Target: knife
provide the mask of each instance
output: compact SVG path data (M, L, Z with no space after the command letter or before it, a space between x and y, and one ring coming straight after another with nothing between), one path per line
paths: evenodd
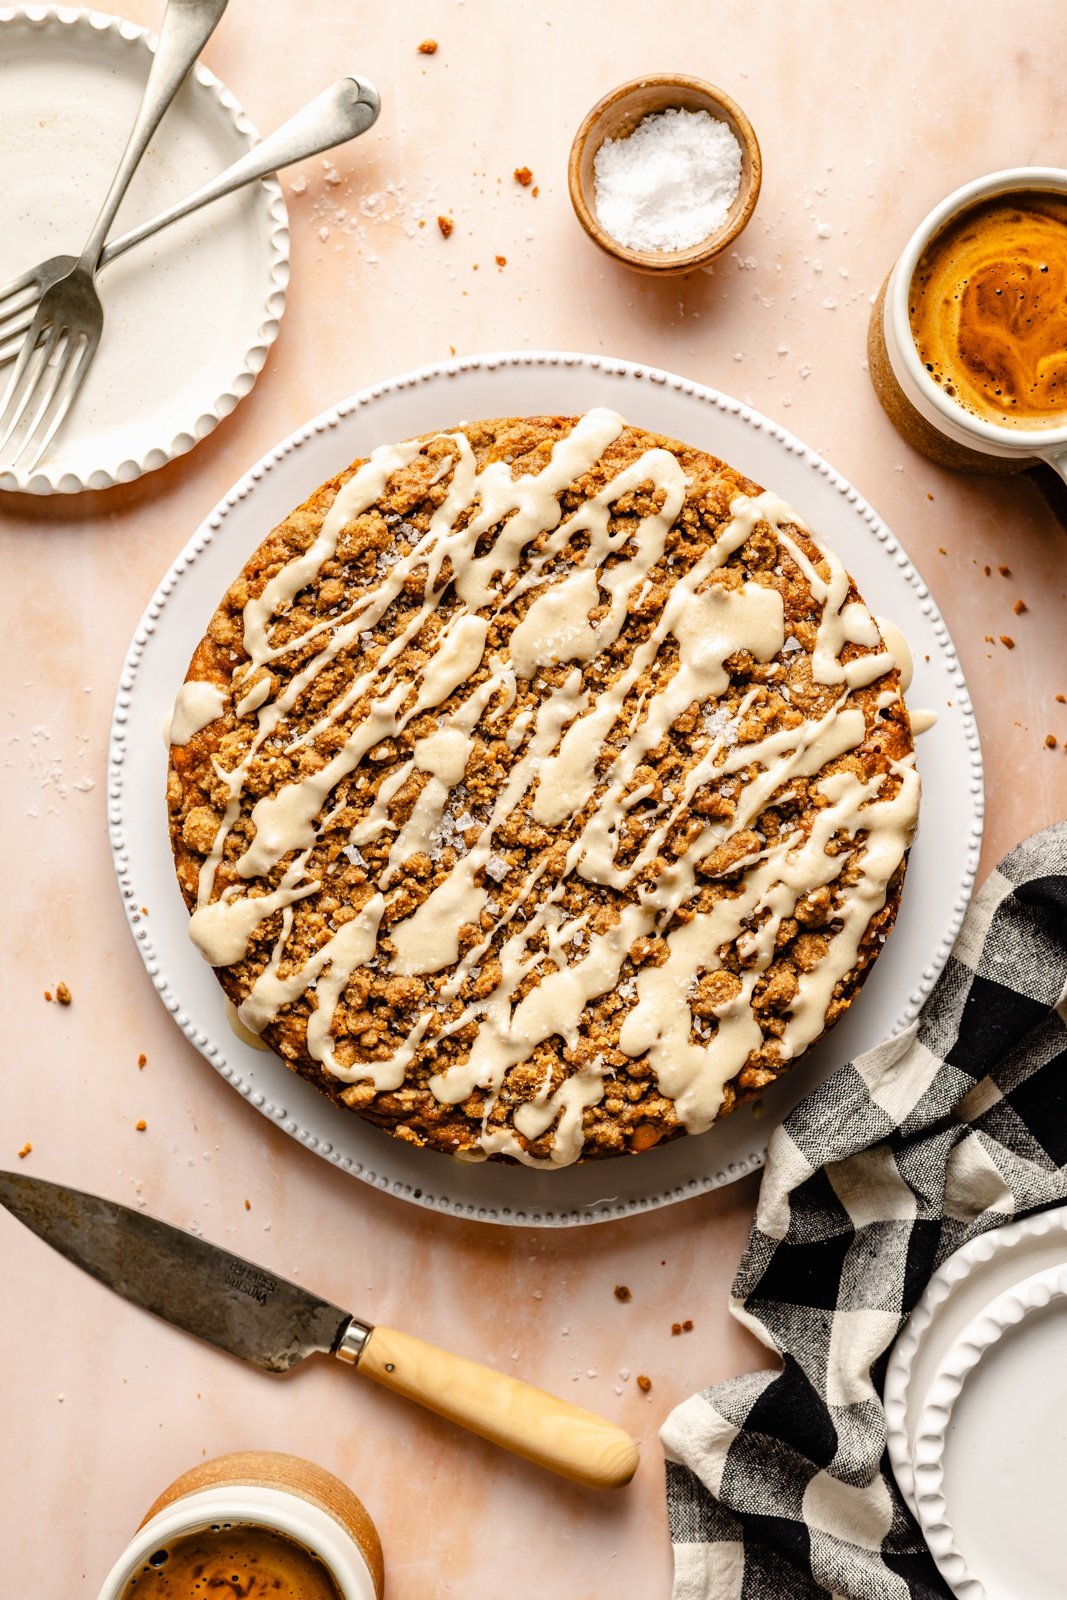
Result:
M16 1218L63 1255L128 1300L184 1330L268 1372L285 1372L317 1352L333 1355L367 1377L496 1444L570 1480L592 1488L622 1487L632 1478L638 1463L638 1445L620 1428L535 1387L396 1330L367 1323L296 1284L181 1229L113 1201L27 1175L0 1171L0 1201Z

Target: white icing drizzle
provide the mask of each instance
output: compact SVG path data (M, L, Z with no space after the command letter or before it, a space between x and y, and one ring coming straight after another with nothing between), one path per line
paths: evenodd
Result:
M650 631L606 689L587 689L581 668L612 647L648 590L688 487L681 463L666 449L649 449L564 520L560 494L595 465L625 425L615 413L595 409L558 440L540 473L517 475L501 460L480 470L464 434L439 436L450 452L435 474L447 488L426 532L344 613L274 646L270 628L334 555L345 527L379 500L393 472L415 460L423 443L383 447L341 488L311 547L282 567L244 608L244 681L314 638L316 654L280 690L268 672L236 703L237 717L256 717L256 732L240 764L220 774L230 799L202 873L190 935L216 967L242 960L262 923L280 913L281 931L238 1016L257 1035L288 1005L310 999L307 1049L339 1081L397 1090L421 1044L477 1024L469 1054L429 1080L436 1098L451 1105L483 1091L486 1106L477 1157L501 1152L532 1165L561 1166L582 1154L584 1112L604 1096L604 1061L579 1061L552 1090L552 1072L503 1128L489 1121L507 1074L555 1036L575 1050L588 1003L618 990L635 940L660 935L666 948L659 965L639 965L618 1045L627 1056L643 1057L689 1131L706 1129L721 1109L726 1085L765 1042L750 1000L774 956L777 930L813 888L835 886L835 918L825 956L801 976L778 1050L782 1062L800 1054L822 1030L835 986L849 971L909 843L917 814L918 780L910 759L865 782L847 769L822 777L810 832L783 830L722 869L744 873L739 890L694 913L700 864L754 823L772 800L863 743L868 728L849 691L875 682L895 666L895 640L850 593L847 571L777 495L738 496L713 545L670 586ZM343 780L414 719L459 698L381 782L345 853L392 833L387 862L363 907L301 963L286 954L295 903L321 887L303 876L327 805ZM788 637L781 593L767 582L717 582L717 574L762 521L770 525L821 607L811 666L814 682L838 689L829 711L754 740L739 733L759 686L732 711L719 704L732 682L728 661L740 652L766 665L802 646ZM216 875L253 760L319 674L379 622L417 571L424 601L332 706L285 749L290 754L332 731L328 761L255 802L252 839L235 864L241 878L264 879L290 857L279 883L253 897L232 886L214 899ZM458 853L454 866L411 915L387 927L398 979L455 969L386 1060L338 1061L333 1030L351 975L376 957L386 897L413 856L428 852L446 827ZM503 716L516 699L516 682L570 663L570 670L503 731L514 757L487 818L449 811L475 748L475 731ZM518 884L494 837L519 807L569 840L565 863L546 881L543 862ZM680 717L697 705L708 738L673 793L638 776ZM689 1001L700 975L716 972L724 946L740 952L739 992L698 1028ZM571 877L630 893L605 931L565 912L563 893ZM731 818L696 826L690 803L703 784L736 788ZM492 620L533 592L502 658L485 654ZM652 483L656 503L636 526L611 527L613 504ZM491 954L500 970L491 988L442 1017ZM415 675L394 676L394 662L426 628L433 642ZM647 833L629 860L619 853L636 805L646 805ZM394 798L415 777L421 786L402 825L392 819ZM586 553L557 571L557 559L577 533L588 537ZM663 843L690 816L684 849L660 860ZM552 1131L548 1159L537 1160L524 1145ZM837 883L858 848L863 860L857 883ZM362 700L370 708L351 725L347 714ZM898 692L886 688L877 704L898 704ZM460 956L462 927L478 932ZM665 648L677 664L662 670Z
M912 653L906 637L900 629L892 620L881 616L875 619L885 647L891 654L900 676L900 686L902 693L906 693L912 684L914 666Z
M164 728L164 741L169 745L183 746L222 714L229 700L226 690L217 684L202 680L192 680L182 684Z
M245 1026L240 1019L237 1008L227 996L224 1001L224 1006L227 1022L233 1033L242 1042L259 1051L269 1051L269 1047L260 1036Z
M913 656L907 640L895 623L885 617L877 617L876 621L886 647L892 655L900 676L900 689L903 694L910 688L913 677ZM916 737L929 730L937 723L937 712L925 709L909 709L909 720L912 734ZM890 694L886 701L887 705L895 703L897 696Z

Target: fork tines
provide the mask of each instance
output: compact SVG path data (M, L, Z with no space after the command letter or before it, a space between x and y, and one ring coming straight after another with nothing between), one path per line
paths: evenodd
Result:
M95 348L95 342L85 331L57 325L39 313L25 339L0 408L0 470L14 471L19 466L28 473L37 465L69 410Z

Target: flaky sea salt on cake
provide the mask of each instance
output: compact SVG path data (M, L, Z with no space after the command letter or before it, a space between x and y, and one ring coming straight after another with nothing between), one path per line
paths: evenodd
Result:
M596 410L584 416L490 420L379 448L326 484L267 537L221 602L193 659L172 720L168 797L175 861L194 940L248 1027L321 1091L402 1139L471 1160L497 1157L546 1166L645 1150L682 1133L700 1133L795 1064L854 999L894 921L920 793L896 662L840 561L784 502L708 455Z

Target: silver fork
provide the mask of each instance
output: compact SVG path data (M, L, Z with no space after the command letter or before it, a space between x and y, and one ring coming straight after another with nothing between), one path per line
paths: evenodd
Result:
M15 446L4 467L13 472L20 460L29 473L41 458L74 401L98 347L103 325L103 309L94 281L105 239L135 170L162 117L226 8L227 0L168 0L152 64L135 121L114 179L81 256L71 268L62 256L43 263L32 276L40 300L7 388L0 414L0 455L13 439Z
M151 219L106 245L100 257L96 275L125 252L180 219L250 183L357 137L373 125L381 109L378 92L370 81L354 75L338 80L214 179ZM68 274L77 264L76 256L57 256L0 288L0 367L16 357L34 317L38 300L49 284Z

